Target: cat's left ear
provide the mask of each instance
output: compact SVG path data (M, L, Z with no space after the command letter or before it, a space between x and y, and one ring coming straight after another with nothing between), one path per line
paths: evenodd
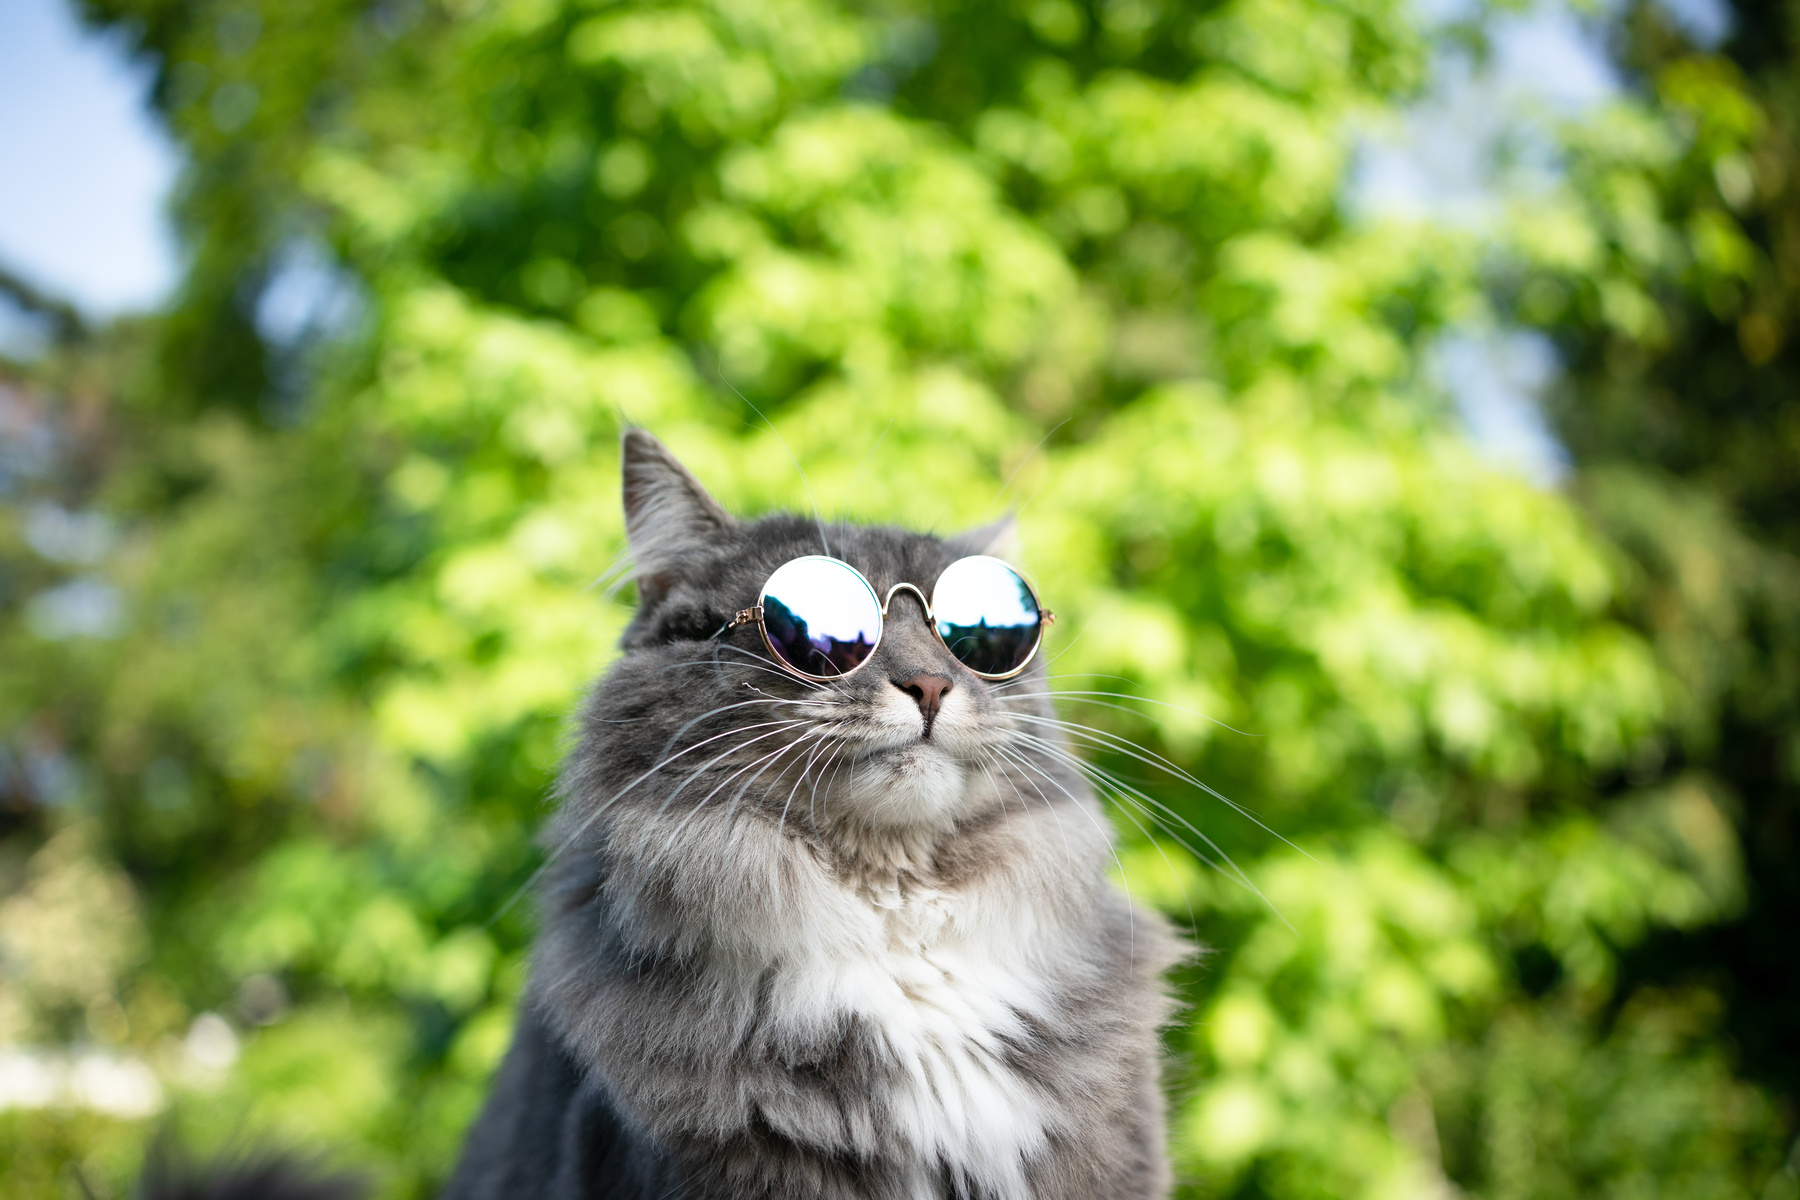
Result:
M1000 519L974 528L948 539L948 543L960 556L987 555L1000 558L1009 558L1015 555L1018 549L1017 523L1014 514L1008 514Z
M737 523L662 443L642 429L628 429L622 437L623 504L628 539L640 587L640 603L659 598L683 567L712 547L718 536L735 527Z

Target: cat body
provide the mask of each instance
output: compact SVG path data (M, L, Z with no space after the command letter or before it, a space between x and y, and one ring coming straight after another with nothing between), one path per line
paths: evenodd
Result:
M1021 721L1051 716L1041 665L1004 684L974 676L937 641L909 590L897 592L875 655L852 675L818 684L776 669L754 626L721 633L780 564L824 552L857 566L880 593L907 582L926 595L949 562L989 550L990 532L959 540L780 516L738 523L652 438L634 430L625 440L625 502L640 599L621 657L584 705L549 842L560 849L542 895L544 922L515 1039L446 1200L824 1197L893 1200L1155 1197L1166 1192L1157 1030L1169 1008L1159 977L1180 951L1161 920L1131 906L1106 876L1113 859L1108 822L1080 775Z

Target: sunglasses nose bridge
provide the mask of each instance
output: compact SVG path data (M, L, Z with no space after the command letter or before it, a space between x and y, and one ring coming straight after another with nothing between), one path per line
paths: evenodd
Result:
M899 593L903 591L911 592L918 601L928 624L933 618L930 602L924 593L915 585L908 582L899 582L890 587L883 600L882 611L884 618L890 614L894 598Z
M929 599L917 585L901 581L888 589L883 603L884 627L882 661L884 669L894 686L914 696L929 720L934 717L943 691L949 690L951 676L955 671L955 661L938 632ZM892 608L901 593L909 593L917 602L923 619L921 624L914 624L904 606L898 613ZM918 690L913 687L928 679L942 681L942 688Z

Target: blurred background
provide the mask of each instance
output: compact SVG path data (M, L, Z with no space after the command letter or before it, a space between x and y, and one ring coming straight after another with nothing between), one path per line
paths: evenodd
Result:
M649 426L740 512L808 505L830 513L946 531L1017 509L1027 564L1058 614L1051 671L1085 754L1112 778L1124 881L1213 948L1179 979L1185 1010L1170 1038L1173 1143L1186 1196L1279 1198L1800 1197L1800 9L1790 0L916 0L314 0L10 0L0 8L0 1191L17 1198L123 1197L150 1134L171 1122L201 1150L268 1137L370 1172L387 1198L431 1196L506 1044L534 918L520 903L571 705L609 660L632 598L589 586L622 551L615 441L626 422Z

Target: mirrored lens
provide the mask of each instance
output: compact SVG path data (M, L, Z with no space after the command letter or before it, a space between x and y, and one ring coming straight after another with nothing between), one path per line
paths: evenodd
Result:
M1009 674L1028 662L1041 636L1042 614L1029 586L1019 573L1002 561L985 555L960 559L945 570L935 584L932 605L940 636L955 656L977 674L999 676Z
M820 556L809 556L792 560L775 571L765 585L762 598L764 630L775 653L798 671L813 676L829 677L845 674L863 662L873 652L881 631L880 605L873 591L856 571L843 562Z

